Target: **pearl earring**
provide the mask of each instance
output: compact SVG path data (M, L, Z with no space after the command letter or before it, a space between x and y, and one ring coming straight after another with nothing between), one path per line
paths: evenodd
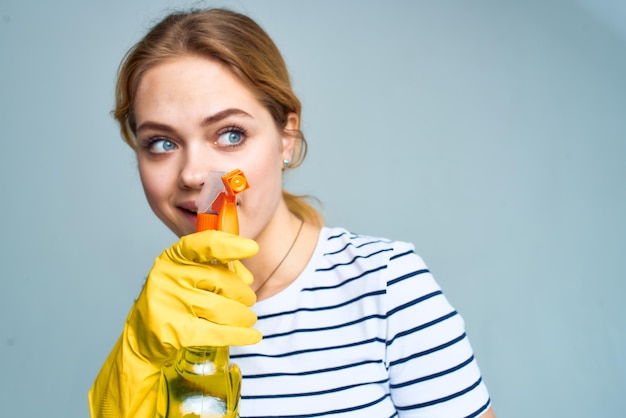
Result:
M287 159L285 159L285 161L284 159L282 163L283 165L283 169L287 168L290 165L291 161Z

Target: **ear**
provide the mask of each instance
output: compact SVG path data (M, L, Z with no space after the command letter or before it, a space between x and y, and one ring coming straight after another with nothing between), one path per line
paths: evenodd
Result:
M295 145L297 138L294 133L299 130L299 117L295 112L290 112L287 116L287 121L283 130L282 137L281 136L282 144L282 160L292 160Z

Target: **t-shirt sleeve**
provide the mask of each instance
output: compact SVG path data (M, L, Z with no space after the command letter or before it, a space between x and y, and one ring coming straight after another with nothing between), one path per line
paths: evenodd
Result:
M397 242L389 260L387 282L387 366L389 371L391 396L400 417L478 417L488 409L490 401L486 387L483 381L468 338L466 334L463 319L447 300L422 259L416 254L412 244Z

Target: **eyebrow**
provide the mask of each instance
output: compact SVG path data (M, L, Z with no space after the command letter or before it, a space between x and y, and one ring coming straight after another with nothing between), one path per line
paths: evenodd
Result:
M228 108L217 113L213 115L207 117L201 122L201 126L206 126L220 121L228 117L233 116L243 116L251 118L253 117L249 114L241 109L235 108Z
M231 116L244 116L249 118L253 118L250 114L246 112L241 109L235 108L229 108L218 112L203 119L200 125L203 127L216 123ZM175 129L168 125L156 122L146 121L137 127L136 131L138 132L144 129L152 129L164 131L173 133Z

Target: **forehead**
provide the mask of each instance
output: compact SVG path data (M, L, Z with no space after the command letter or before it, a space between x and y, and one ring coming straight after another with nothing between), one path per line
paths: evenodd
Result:
M245 106L259 107L260 103L256 98L251 88L245 83L230 69L225 65L218 61L196 56L183 56L170 59L156 65L145 72L139 80L134 103L135 111L138 118L143 111L154 111L172 106L189 108L195 106L203 106L207 112L214 107L234 106L238 107Z

